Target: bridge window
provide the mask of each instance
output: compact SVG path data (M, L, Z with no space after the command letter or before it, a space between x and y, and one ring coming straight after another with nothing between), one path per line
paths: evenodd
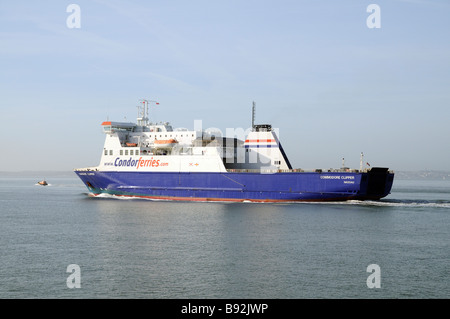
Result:
M104 125L103 128L104 133L112 133L112 129L111 125Z

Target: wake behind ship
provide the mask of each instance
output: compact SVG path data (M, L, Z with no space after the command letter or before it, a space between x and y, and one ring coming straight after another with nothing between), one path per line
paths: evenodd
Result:
M253 109L252 127L244 141L234 137L216 136L203 130L173 129L169 123L150 123L147 116L149 101L143 100L136 123L104 121L102 125L106 138L99 166L75 169L75 172L93 195L107 194L121 196L140 197L161 200L206 201L292 202L307 201L379 200L389 194L393 183L394 173L387 168L380 167L353 169L346 168L306 171L299 168L293 169L274 129L268 124L254 125L254 104Z

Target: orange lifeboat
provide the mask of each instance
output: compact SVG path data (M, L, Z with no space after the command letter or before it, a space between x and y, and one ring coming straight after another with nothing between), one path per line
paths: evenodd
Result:
M155 140L154 142L155 146L164 147L171 147L178 143L179 142L175 139L168 139L166 140Z
M126 143L126 146L129 147L136 147L137 145L137 143Z

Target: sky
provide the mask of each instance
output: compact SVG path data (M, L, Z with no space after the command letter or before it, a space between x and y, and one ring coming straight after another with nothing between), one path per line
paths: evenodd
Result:
M381 166L400 171L419 170L450 170L450 0L275 0L176 0L158 1L93 0L0 1L0 150L0 171L54 170L65 171L99 164L105 138L100 126L103 121L135 121L139 100L144 99L159 101L159 106L151 104L150 116L153 121L169 121L173 126L194 129L194 120L202 120L202 128L248 128L251 124L252 101L256 102L256 123L269 124L278 129L281 142L294 168L339 168L344 157L346 166L359 168L360 153L371 166ZM377 9L367 10L371 4L377 4ZM76 4L80 11L72 9L71 4Z

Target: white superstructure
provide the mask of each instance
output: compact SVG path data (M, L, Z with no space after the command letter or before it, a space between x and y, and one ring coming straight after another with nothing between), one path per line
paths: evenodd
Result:
M286 170L291 168L288 160L282 149L275 131L268 125L254 125L245 140L232 137L218 137L204 130L173 129L168 122L159 124L149 123L147 116L148 112L148 101L144 100L138 112L137 124L133 123L116 122L106 121L102 123L103 131L106 136L100 164L92 169L104 171L137 171L180 172L226 172L232 170L244 170L267 171Z

